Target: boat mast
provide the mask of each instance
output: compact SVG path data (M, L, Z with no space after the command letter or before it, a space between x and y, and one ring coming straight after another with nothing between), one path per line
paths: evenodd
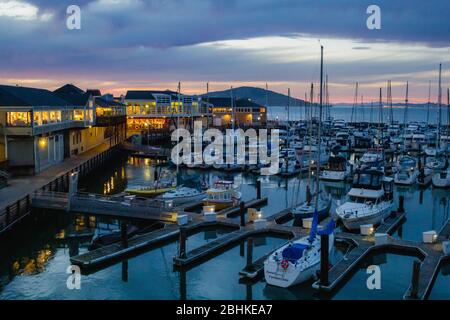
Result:
M429 84L428 96L427 111L427 124L429 124L430 109L431 97L431 81L430 79Z
M440 64L439 67L439 79L438 98L438 123L437 142L437 149L440 148L440 139L441 121L441 113L442 95L441 77L442 73L442 64Z
M209 97L209 83L208 81L206 85L207 97L207 106L209 112L209 100L210 102ZM209 118L208 120L209 116L207 119L207 124L206 126L208 130L209 128Z
M181 86L181 82L178 82L178 87L177 89L178 93L177 98L178 102L177 107L177 126L176 124L177 130L179 127L179 121L181 112L180 111L180 104ZM179 168L179 164L177 163L176 171L177 173L177 180L178 178ZM177 143L178 146L179 144L179 135L176 137L178 138ZM178 152L178 156L179 154L179 150L177 150ZM177 131L178 133L178 130Z
M403 135L404 139L403 146L403 151L405 154L406 148L406 144L405 129L407 125L407 117L409 98L409 82L407 82L406 89L405 105L404 118Z
M356 106L358 102L358 86L359 86L358 82L356 82L355 91L354 101L353 103L351 117L351 123L355 123L356 121Z
M391 80L388 81L387 96L387 100L390 110L388 111L390 111L389 115L390 121L391 122L389 122L392 126L394 122L393 108L392 95L392 87Z
M316 213L318 210L319 188L319 183L320 165L321 143L321 126L323 99L323 46L321 46L321 53L320 74L320 91L319 112L318 137L318 150L317 154L316 173L316 189L315 208Z

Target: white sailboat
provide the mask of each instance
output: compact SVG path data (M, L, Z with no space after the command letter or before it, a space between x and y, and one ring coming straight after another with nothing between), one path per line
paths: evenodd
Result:
M269 285L272 285L285 288L299 284L306 281L315 276L320 267L321 245L321 240L320 235L325 233L329 235L329 254L333 247L334 241L333 230L334 232L334 220L330 220L326 230L317 232L319 217L318 207L319 197L318 191L315 200L315 209L312 227L309 235L286 245L277 250L266 259L264 263L264 273L266 281ZM321 47L321 84L320 105L319 118L318 139L320 142L321 132L322 110L323 57L323 47ZM319 189L319 166L317 166L317 192ZM318 153L320 155L320 143Z
M320 234L329 234L329 254L332 252L334 243L334 220L330 220L330 222L325 230L317 232L318 216L316 213L310 235L290 243L277 250L269 256L264 263L264 273L266 282L270 285L285 288L297 285L316 277L317 272L320 270L321 242Z

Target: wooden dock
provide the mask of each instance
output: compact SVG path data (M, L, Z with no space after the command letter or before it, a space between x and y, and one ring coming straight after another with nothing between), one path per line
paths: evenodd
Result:
M417 257L421 259L420 272L418 275L418 280L416 284L411 284L404 296L405 299L426 299L430 292L442 261L448 257L443 255L442 248L442 241L448 238L450 231L450 220L446 222L439 234L438 241L434 244L427 244L419 242L403 240L390 237L386 243L376 245L375 240L373 236L365 236L343 232L335 235L336 239L341 239L351 242L354 246L352 250L344 256L345 257L330 269L328 276L328 284L321 284L319 280L313 284L313 288L320 291L333 292L343 285L345 280L349 278L360 264L371 254L378 252L397 252ZM397 213L387 219L377 228L376 232L391 234L401 223L406 216L402 213Z
M92 215L96 215L107 216L117 218L152 220L156 220L166 222L177 222L178 213L176 208L165 208L163 202L152 199L134 199L128 200L111 196L104 196L96 194L78 193L69 198L69 194L60 192L48 191L36 192L32 199L32 208L60 210L70 212L84 213Z
M177 237L180 233L180 226L173 224L168 224L165 228L144 235L136 236L128 241L128 246L118 243L106 246L71 258L72 263L80 266L86 269L97 266L101 264L105 264L112 260L129 255L133 252L143 248L153 246ZM180 213L188 215L188 224L183 226L188 235L204 228L213 227L219 227L240 230L240 225L236 222L218 214L216 221L205 221L204 215L195 213L182 211ZM251 201L244 204L248 207L252 204L261 202L262 198L257 201ZM92 209L88 214L92 214ZM179 206L178 209L183 210Z

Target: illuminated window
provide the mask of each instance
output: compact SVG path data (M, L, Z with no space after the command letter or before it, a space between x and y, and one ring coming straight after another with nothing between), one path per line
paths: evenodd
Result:
M30 116L30 112L7 112L7 125L10 126L30 126L31 124Z
M76 121L84 121L84 110L74 110L73 113L73 119Z

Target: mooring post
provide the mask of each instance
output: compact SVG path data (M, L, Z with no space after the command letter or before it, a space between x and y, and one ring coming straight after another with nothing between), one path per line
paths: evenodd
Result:
M184 259L186 258L186 247L187 231L185 227L181 226L180 225L179 234L179 258Z
M122 222L121 225L121 240L124 247L126 248L128 247L127 230L127 226L126 222Z
M257 195L257 199L261 199L261 181L258 179L256 182L256 189Z
M418 292L420 269L421 262L417 260L414 260L413 265L413 270L411 287L410 296L412 298L417 298L418 296Z
M244 201L241 201L240 204L240 225L241 227L245 227L245 205Z
M253 242L254 242L252 237L251 237L247 239L247 261L245 269L248 271L253 271Z
M308 204L308 206L311 202L311 194L309 185L307 185L306 188L306 200Z
M320 285L325 286L327 286L329 282L328 278L329 264L329 235L327 234L322 234L321 237L321 258L320 279Z
M402 194L399 198L399 204L398 211L399 213L403 213L405 212L404 207L404 197Z

